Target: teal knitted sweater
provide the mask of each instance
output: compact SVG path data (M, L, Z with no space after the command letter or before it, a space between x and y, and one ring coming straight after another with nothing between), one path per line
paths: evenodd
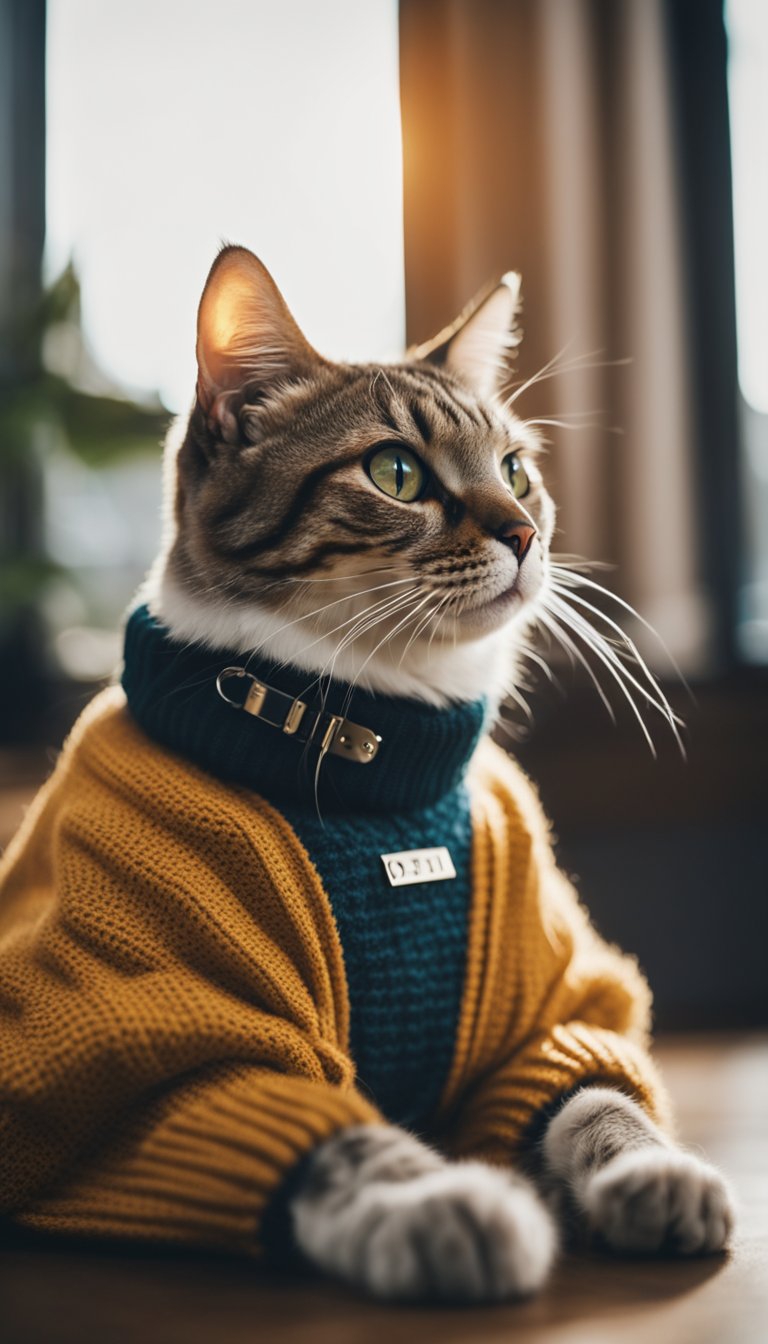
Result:
M246 662L242 655L176 643L142 606L127 620L123 684L131 715L151 738L219 778L251 788L280 810L311 857L329 898L342 944L350 1003L350 1044L359 1082L389 1119L416 1129L423 1127L438 1101L452 1059L464 977L470 898L471 822L464 773L484 726L486 706L482 699L444 709L364 692L337 681L323 682L325 708L371 728L382 739L375 759L365 765L327 755L315 782L316 751L259 719L231 709L216 691L216 677L225 667ZM454 879L390 887L381 858L386 853L447 846L456 871ZM247 669L261 680L311 705L319 703L320 691L312 674L250 657Z

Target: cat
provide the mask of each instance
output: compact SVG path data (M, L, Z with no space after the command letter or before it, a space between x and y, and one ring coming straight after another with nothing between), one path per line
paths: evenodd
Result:
M555 511L537 463L539 443L533 429L497 396L514 334L520 278L510 273L429 344L395 367L339 366L320 358L305 340L268 272L251 254L235 247L220 253L199 308L197 401L177 462L182 497L166 549L148 587L150 606L177 638L230 648L266 648L272 657L388 695L412 697L440 706L485 692L495 707L514 680L527 630L540 618ZM494 1300L532 1292L545 1282L559 1241L546 1205L521 1174L448 1161L402 1129L356 1127L327 1140L311 1158L290 1210L296 1243L314 1264L384 1297ZM541 1139L541 1175L550 1187L559 1185L591 1230L616 1251L700 1253L722 1249L732 1226L732 1201L724 1180L709 1164L675 1146L632 1099L615 1090L593 1086L576 1090L551 1116ZM238 475L212 470L212 442L246 461ZM363 568L375 582L350 596L348 577ZM321 604L313 584L284 585L300 576L323 577ZM258 558L252 572L243 574L242 554ZM187 480L206 482L195 502ZM265 537L264 518L281 520Z
M234 918L256 889L279 948L265 968L232 943L221 1019L207 1009L195 1030L214 1044L168 1065L199 1000L189 995L163 1035L179 994L165 999L148 1074L139 1051L150 1029L137 1032L118 1109L128 1117L158 1096L160 1109L59 1202L30 1205L32 1225L104 1228L104 1190L124 1213L122 1230L148 1226L173 1182L163 1165L182 1142L182 1176L208 1147L196 1108L212 1087L205 1124L238 1125L230 1163L249 1140L229 1074L194 1081L205 1063L236 1071L262 1029L248 1085L263 1087L265 1060L278 1058L261 1112L266 1146L239 1199L263 1180L266 1147L286 1171L265 1215L263 1242L383 1300L496 1302L531 1294L545 1284L566 1224L578 1225L613 1251L694 1255L722 1250L733 1227L733 1197L717 1169L675 1144L643 1045L648 995L637 969L599 941L554 863L546 825L528 782L496 753L479 784L473 745L491 727L505 693L516 695L535 626L584 635L583 617L566 605L571 577L549 554L556 512L540 471L536 432L500 393L515 333L519 280L512 273L482 294L452 326L396 364L356 365L326 361L305 340L267 268L246 248L225 246L214 263L200 302L197 341L198 384L192 411L172 430L166 451L165 544L128 622L124 684L130 716L164 750L158 772L116 699L104 711L121 736L126 782L134 749L151 771L130 804L150 843L163 807L172 811L162 853L190 850L227 830L226 812L207 809L205 775L194 773L194 808L168 795L186 787L185 758L234 783L232 832L191 885L228 882ZM64 932L113 976L165 975L171 950L185 962L185 984L224 984L227 957L196 946L215 917L206 899L189 908L184 889L146 875L142 845L109 834L109 862L92 854L103 828L93 821L97 784L117 805L125 790L112 737L98 770L92 745L85 805L54 826L44 820L57 795L55 781L6 863L6 881L17 902L25 883L34 893L37 928L43 885L73 876ZM328 885L347 972L360 1098L340 1122L342 1090L323 1084L321 1122L279 1100L294 1068L318 1087L349 1067L314 1023L307 988L343 973L332 947L324 970L302 932L321 906ZM284 915L244 839L252 814L266 819L283 846L290 825L311 855L281 849L285 872L304 872L310 892ZM516 872L529 942L506 945L503 910L467 930L469 882L485 880L471 843L485 845L489 884ZM164 928L163 900L184 912L183 943L133 945L130 921L113 943L109 920L135 917L143 929ZM227 1141L217 1142L214 1175L205 1167L204 1236L215 1243L225 1207ZM299 971L285 1032L262 980L288 957ZM118 1001L111 989L106 1020L97 1023L90 1106L106 1086L97 1040L117 1041ZM162 1070L192 1078L192 1110L163 1111ZM60 796L75 789L82 744L102 731L93 716L70 748ZM75 863L90 863L102 896L87 917L80 910ZM519 1030L515 1059L525 1060L524 1085L503 1071L509 1023ZM633 676L608 643L599 646L603 665L631 691ZM486 798L487 838L463 781L468 772ZM218 1057L216 1038L239 1013L249 1024ZM146 1025L163 990L158 977L140 1012ZM449 1119L469 1116L465 1141L449 1138ZM72 833L66 862L40 856ZM175 1237L184 1223L177 1201L162 1225ZM255 776L281 817L251 799ZM388 810L381 822L372 804L386 779ZM658 689L649 681L648 697L675 724ZM77 1149L80 1110L66 1131L72 1153ZM502 1021L498 985L507 985L509 1022ZM302 807L280 788L300 779ZM131 1186L152 1176L137 1203ZM442 1113L445 1141L429 1125ZM364 867L369 890L353 888ZM538 905L538 884L555 894ZM184 1184L182 1209L196 1198Z

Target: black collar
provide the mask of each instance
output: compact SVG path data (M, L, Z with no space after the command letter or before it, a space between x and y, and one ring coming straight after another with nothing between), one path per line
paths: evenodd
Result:
M371 760L361 764L337 754L325 754L318 776L318 802L324 811L392 812L430 806L460 782L482 731L487 710L484 698L439 709L417 701L370 693L338 681L323 682L322 695L314 674L267 660L175 642L144 605L131 613L126 627L123 684L132 716L150 737L221 779L250 787L273 802L314 802L316 767L330 716L339 716L379 737ZM267 721L241 709L254 682L273 689L265 701ZM288 707L297 699L307 706L299 733L283 732ZM217 679L226 668L247 669L248 677L223 679L219 684L233 703L227 703L217 689Z

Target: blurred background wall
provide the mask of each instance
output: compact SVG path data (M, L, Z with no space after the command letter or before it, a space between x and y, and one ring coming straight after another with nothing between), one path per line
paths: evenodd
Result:
M158 546L161 438L172 413L184 411L194 389L194 312L206 271L222 237L250 244L270 265L308 336L331 357L386 357L442 327L487 279L513 267L523 272L523 341L514 370L520 411L548 437L547 478L560 506L557 551L610 565L592 576L637 607L663 639L591 590L582 595L632 632L687 724L687 763L656 715L654 759L619 691L596 665L618 720L613 725L585 669L544 643L557 684L543 678L530 688L533 723L511 712L504 739L534 777L555 820L561 855L603 932L636 952L654 984L660 1026L737 1025L768 1022L768 774L765 763L768 697L768 5L754 0L532 0L204 0L114 0L0 0L0 700L1 844L76 713L119 660L121 613Z

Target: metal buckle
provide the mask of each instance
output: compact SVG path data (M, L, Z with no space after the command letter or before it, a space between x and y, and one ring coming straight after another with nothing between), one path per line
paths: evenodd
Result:
M217 692L225 702L233 708L245 711L263 722L280 729L288 735L296 735L308 709L306 703L262 682L242 667L228 667L219 672L216 681ZM317 743L321 757L328 753L356 763L366 764L375 758L382 737L367 728L336 715L317 714L305 741L310 744L322 728L322 735ZM244 700L235 700L225 691L226 678L247 679L251 682ZM288 703L285 715L280 719L268 717L263 711L268 695L277 696Z
M364 727L345 719L339 722L338 730L329 749L333 754L355 762L364 764L374 759L381 741L381 736Z
M257 679L240 667L228 667L221 670L217 676L216 681L216 688L219 695L227 704L234 708L239 709L243 707L242 703L234 700L226 694L224 687L224 682L226 678L234 678L239 679L248 678L253 682Z
M285 693L269 687L243 668L227 668L218 674L216 684L219 695L232 707L241 709L268 724L282 729L286 734L291 735L296 733L307 709L307 705L298 698L292 699ZM251 683L245 698L242 702L234 700L226 693L222 682L228 677L247 678ZM264 711L264 706L269 693L288 703L286 712L282 720L269 717Z

